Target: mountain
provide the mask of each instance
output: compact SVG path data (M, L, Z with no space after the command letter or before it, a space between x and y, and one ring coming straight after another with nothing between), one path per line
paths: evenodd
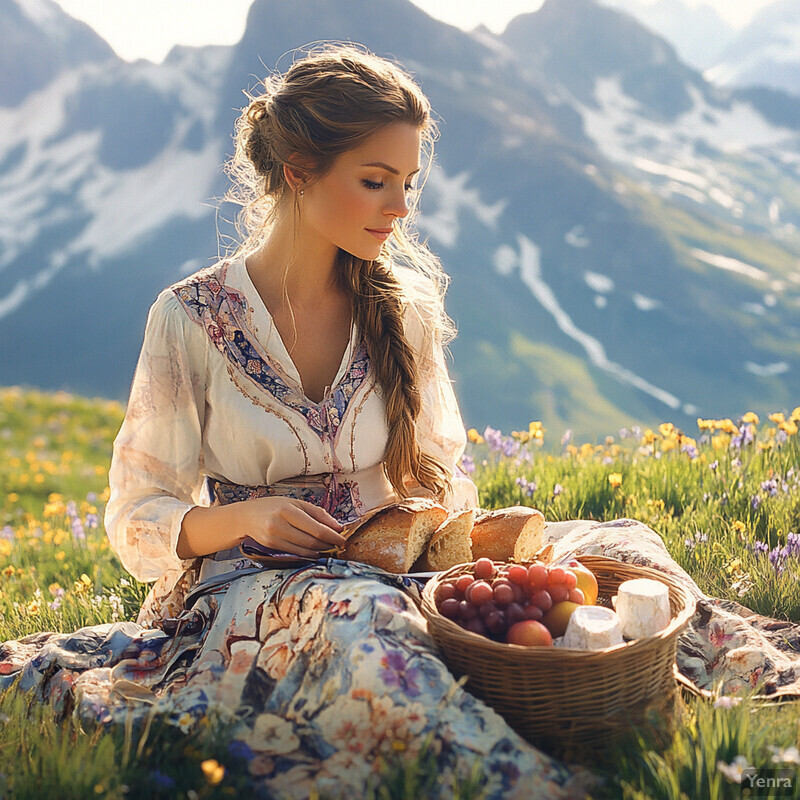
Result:
M706 73L709 79L722 84L740 86L764 86L800 95L800 5L794 0L777 0L761 10L725 49Z
M220 165L230 151L233 120L259 76L290 63L292 49L319 39L350 39L396 57L418 77L441 119L436 161L423 197L419 228L452 276L447 308L459 326L451 369L467 425L518 429L539 418L557 437L567 425L580 435L604 434L620 425L666 419L693 429L696 414L720 416L795 406L800 395L800 235L800 179L796 169L800 127L800 101L778 91L717 88L681 60L672 46L628 15L587 0L548 0L538 12L516 18L500 37L483 30L468 34L429 17L406 0L297 0L255 0L242 41L232 48L176 48L163 65L88 62L67 69L13 108L0 109L0 272L5 278L0 298L1 381L124 398L135 365L147 308L163 286L212 261L230 233L234 209L217 202L226 188Z
M0 27L3 45L0 49L0 106L16 106L30 93L42 88L63 71L82 64L103 62L117 58L109 45L88 26L66 15L53 0L0 0Z
M703 70L715 64L726 46L732 41L736 34L735 30L723 20L711 5L689 5L682 0L659 0L649 3L638 0L603 0L603 4L627 12L642 24L672 44L681 60L695 68Z

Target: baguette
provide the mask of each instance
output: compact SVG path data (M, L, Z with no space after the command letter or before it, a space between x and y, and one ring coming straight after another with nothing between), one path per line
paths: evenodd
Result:
M531 560L541 546L544 527L544 517L538 510L523 506L513 506L507 508L485 512L476 519L471 536L472 554L474 561L484 556L494 561Z
M362 562L397 574L409 572L413 564L424 551L429 539L449 514L442 505L428 498L411 497L370 511L356 521L345 527L341 534L346 538L343 555L345 559Z

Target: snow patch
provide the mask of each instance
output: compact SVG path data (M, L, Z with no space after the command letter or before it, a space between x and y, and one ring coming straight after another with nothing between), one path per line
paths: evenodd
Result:
M589 334L579 329L560 305L553 291L543 280L540 259L540 249L524 235L518 235L517 240L519 249L518 253L507 245L501 246L503 260L507 265L509 249L515 254L515 261L512 268L518 267L523 281L540 304L554 319L559 329L583 348L592 364L615 376L619 380L632 386L655 398L674 410L681 406L680 400L670 393L655 386L646 380L620 365L609 360L602 344Z
M584 274L584 279L587 285L596 292L603 294L613 291L614 287L614 282L610 277L603 274L587 271Z
M745 369L749 372L759 377L770 377L779 375L788 372L790 368L788 363L782 361L763 365L759 365L749 361L745 363Z
M441 167L434 166L426 183L426 204L433 195L438 203L435 213L421 213L417 220L417 227L446 247L451 248L455 246L459 233L459 213L462 208L469 210L483 225L491 229L495 229L500 216L507 204L507 200L501 200L489 205L481 201L478 189L466 187L471 176L468 172L462 172L452 177L448 176Z
M695 248L690 251L692 256L705 263L723 270L731 271L754 280L765 281L768 279L768 275L765 271L739 260L729 257L711 253Z
M650 311L660 307L662 305L661 301L650 298L647 297L638 293L633 293L631 297L636 308L642 311Z
M591 244L591 240L585 235L583 226L576 226L565 234L564 241L569 245L576 248L585 248Z

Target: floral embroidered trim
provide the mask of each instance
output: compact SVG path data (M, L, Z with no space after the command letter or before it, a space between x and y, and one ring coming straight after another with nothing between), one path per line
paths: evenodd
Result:
M369 367L369 357L365 343L362 338L351 359L345 374L332 393L319 404L315 404L289 383L283 370L250 339L251 327L248 323L248 306L245 296L223 285L228 265L224 264L218 276L214 266L199 272L172 287L174 294L192 320L202 326L220 353L239 371L285 406L291 408L304 416L310 428L323 440L334 441L350 400L366 377Z

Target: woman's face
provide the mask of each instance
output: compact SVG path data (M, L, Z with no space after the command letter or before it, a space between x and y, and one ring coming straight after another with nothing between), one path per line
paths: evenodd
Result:
M364 144L339 156L328 173L305 187L300 201L301 213L301 235L315 241L323 250L328 243L334 255L337 247L363 260L373 260L379 256L383 243L391 234L394 222L407 215L414 179L420 168L420 130L409 123L392 123L371 136Z

